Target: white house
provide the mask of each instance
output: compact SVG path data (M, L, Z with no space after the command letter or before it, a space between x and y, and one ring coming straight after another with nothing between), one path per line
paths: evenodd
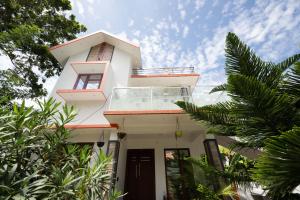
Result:
M105 151L114 155L114 163L113 168L115 173L112 180L117 188L127 194L124 199L138 200L187 199L188 195L184 188L184 183L178 185L180 193L176 194L173 183L174 171L179 178L184 172L181 159L186 156L199 156L208 152L218 155L214 150L215 140L207 140L206 146L203 142L205 138L205 129L195 122L174 103L179 100L192 101L191 95L200 75L194 72L193 68L142 68L140 48L137 44L121 39L111 34L101 31L52 47L51 52L64 68L51 94L57 100L76 107L78 114L75 120L68 124L67 128L73 129L71 142L95 144L94 149L100 148ZM220 158L216 156L212 160L217 166Z

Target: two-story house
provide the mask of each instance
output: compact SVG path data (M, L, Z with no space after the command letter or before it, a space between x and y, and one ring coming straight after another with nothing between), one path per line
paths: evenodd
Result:
M198 156L208 151L212 154L216 153L210 147L205 145L205 129L195 122L174 103L179 100L192 101L191 95L200 75L194 72L194 68L142 68L140 47L136 44L126 41L108 33L101 31L52 47L51 52L64 68L51 94L56 100L67 104L74 105L78 113L77 118L66 126L72 130L71 142L93 144L94 151L102 150L113 154L114 159L112 180L116 188L126 193L125 199L149 200L155 199L159 200L166 199L186 199L188 195L182 177L185 173L183 157Z

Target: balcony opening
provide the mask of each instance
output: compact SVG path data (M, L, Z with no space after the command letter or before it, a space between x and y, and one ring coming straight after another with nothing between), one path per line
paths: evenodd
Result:
M104 42L102 43L92 47L90 50L89 54L86 61L111 61L112 56L113 54L114 46L111 45L107 43Z
M79 74L76 82L74 86L74 89L80 90L85 89L96 89L100 88L101 82L103 75L104 74Z

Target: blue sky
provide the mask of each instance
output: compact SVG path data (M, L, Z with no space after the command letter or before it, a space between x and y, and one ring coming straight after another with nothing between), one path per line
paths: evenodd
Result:
M300 0L259 0L255 1L245 0L172 0L168 1L163 0L72 0L73 9L72 13L76 15L78 20L87 26L89 34L98 30L105 30L140 44L143 62L143 67L157 67L172 66L177 67L194 66L201 75L199 85L215 85L225 81L224 68L224 45L226 34L230 31L235 33L262 57L267 60L277 62L289 56L300 52Z
M277 62L300 51L300 0L185 0L70 0L74 9L70 12L76 15L77 19L89 29L79 36L101 30L107 31L140 44L143 63L143 67L187 67L194 66L197 72L201 74L197 89L195 90L194 95L203 100L203 90L206 95L210 87L199 87L205 85L217 85L226 81L224 70L224 45L226 34L230 31L235 33L261 56L266 60ZM50 93L58 77L54 77L47 80L45 86ZM6 68L10 63L3 55L0 59L0 69ZM206 99L210 102L214 97Z

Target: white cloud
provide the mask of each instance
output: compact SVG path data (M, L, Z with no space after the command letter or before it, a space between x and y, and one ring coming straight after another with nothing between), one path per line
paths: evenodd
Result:
M186 15L186 11L184 10L180 10L180 16L182 20L184 19Z
M188 26L184 26L183 32L182 35L184 39L188 34L189 32L189 27Z
M179 27L177 23L176 22L172 22L174 23L171 23L170 28L171 26L171 29L175 30L178 34L179 32Z
M10 60L8 56L5 56L0 54L0 70L6 70L10 68L13 68L13 65Z
M83 16L84 12L85 12L84 7L82 3L83 2L78 1L74 1L76 2L76 6L78 10L78 13Z
M132 18L129 22L128 26L131 27L134 25L134 20Z
M204 6L205 2L205 0L195 0L195 6L196 10L198 10Z

